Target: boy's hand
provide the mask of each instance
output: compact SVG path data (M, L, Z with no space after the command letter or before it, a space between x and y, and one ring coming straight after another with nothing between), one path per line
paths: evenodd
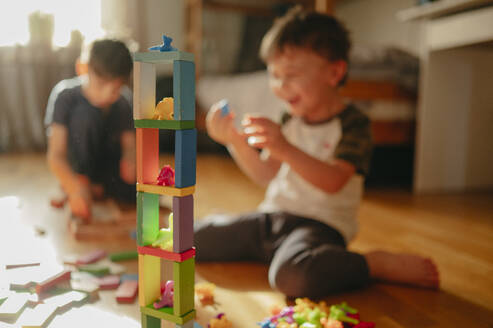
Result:
M120 176L125 183L130 184L135 184L136 180L136 165L135 160L120 159Z
M244 128L244 134L249 137L254 137L253 141L251 145L257 148L263 149L266 148L270 151L270 156L282 161L282 157L289 148L290 144L285 138L281 131L281 126L269 119L264 117L259 117L247 115L242 121L242 125Z
M91 217L91 201L90 194L89 185L84 183L79 183L79 188L68 195L70 207L72 214L85 220L89 221Z
M207 131L210 137L217 142L221 144L226 145L232 143L234 138L239 135L239 134L234 125L234 113L230 112L226 115L222 114L221 108L220 108L217 103L212 106L207 115L206 119L206 123Z

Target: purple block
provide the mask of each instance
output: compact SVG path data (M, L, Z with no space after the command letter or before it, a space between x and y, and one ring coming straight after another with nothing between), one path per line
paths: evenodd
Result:
M173 252L177 253L181 253L193 247L193 195L189 195L184 197L173 197Z

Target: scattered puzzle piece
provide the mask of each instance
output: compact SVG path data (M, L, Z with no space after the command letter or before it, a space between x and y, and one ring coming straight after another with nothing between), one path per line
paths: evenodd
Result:
M133 280L125 280L119 287L116 292L116 299L118 303L132 303L134 302L137 295L138 287L138 282Z

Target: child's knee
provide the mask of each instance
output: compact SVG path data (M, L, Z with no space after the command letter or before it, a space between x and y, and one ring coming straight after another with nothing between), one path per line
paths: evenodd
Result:
M308 276L301 267L287 262L280 265L270 265L268 276L271 287L278 290L289 297L303 297L308 296L312 293L311 288L311 284Z

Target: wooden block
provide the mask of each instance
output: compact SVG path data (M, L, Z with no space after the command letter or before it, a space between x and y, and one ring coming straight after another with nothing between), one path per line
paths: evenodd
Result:
M173 265L174 289L174 307L173 307L175 315L180 316L190 311L194 308L194 289L195 281L194 277L195 273L195 260L196 259L192 258L188 260L183 262L174 262Z
M120 276L116 275L111 275L100 278L99 277L96 281L98 285L101 290L108 290L117 289L120 284Z
M181 253L193 247L193 233L194 213L193 195L182 197L173 197L173 249L174 253Z
M15 263L7 264L5 265L5 269L13 269L26 267L39 266L40 264L40 262L26 262L22 263L18 262L20 263Z
M195 121L191 120L184 120L180 121L176 120L134 120L134 128L153 128L170 130L191 129L195 128Z
M134 119L152 119L153 114L156 103L155 101L156 97L156 70L154 64L141 62L134 62L134 77L133 86L134 90L133 97L133 115Z
M151 184L156 183L158 175L160 170L159 165L159 129L136 128L136 147L137 169L137 183Z
M117 262L131 260L135 260L138 258L138 254L137 251L133 250L132 251L128 251L120 252L113 253L109 255L109 259L114 262Z
M187 322L194 319L196 314L195 310L191 310L191 311L181 316L177 316L173 314L173 308L166 307L159 309L154 309L152 304L145 307L141 307L141 312L150 316L162 319L173 322L173 323L182 325Z
M160 285L161 287L161 267L160 258L149 255L139 255L138 263L139 277L139 306L146 306L153 303L155 301L161 296Z
M48 290L60 283L70 281L71 273L70 271L66 270L63 271L37 284L35 289L37 294L40 294L47 291Z
M141 318L142 328L161 328L161 320L158 318L157 318L141 313Z
M40 304L31 310L25 312L19 320L22 328L40 328L45 327L56 314L57 306L49 304Z
M163 63L172 62L176 60L189 61L194 61L194 54L192 53L180 51L167 51L165 52L151 51L149 52L139 52L133 54L134 61L149 63Z
M110 273L110 269L108 266L96 264L87 264L89 265L85 265L78 267L79 271L86 272L92 274L96 276L102 276L106 275Z
M157 247L145 246L139 246L138 249L139 254L147 255L151 255L157 257L167 260L177 262L182 262L191 258L194 257L196 252L194 248L189 249L181 253L170 252Z
M174 120L195 120L195 63L187 61L177 60L173 62L173 87L174 109Z
M27 294L23 293L20 294L16 293L10 295L0 306L0 319L5 320L11 320L18 317L26 305L28 301Z
M137 191L137 244L140 246L145 246L150 244L156 240L159 232L159 196L160 195Z
M138 281L128 280L122 283L119 287L116 292L116 299L118 303L133 303L137 295L138 287Z
M175 187L182 188L195 185L196 179L196 161L197 139L197 129L191 129L189 130L177 130L175 136Z
M102 250L96 250L94 251L86 254L78 258L76 264L79 265L83 265L93 263L103 258L107 255L106 251Z
M152 184L143 184L137 183L137 191L145 192L147 193L165 195L177 197L182 197L193 194L195 190L195 186L192 186L184 188L178 188L165 186L161 186Z
M71 291L65 293L48 298L43 300L44 305L45 304L53 305L62 311L64 311L73 306L80 306L89 299L89 294L77 291Z

